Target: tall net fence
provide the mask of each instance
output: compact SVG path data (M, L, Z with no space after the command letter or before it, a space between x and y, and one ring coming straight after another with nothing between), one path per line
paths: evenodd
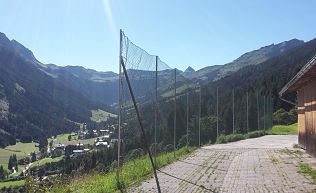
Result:
M220 142L224 135L237 134L243 134L259 130L267 130L272 127L273 101L269 96L269 94L255 88L225 87L216 82L208 85L200 85L194 81L186 77L186 74L176 69L173 69L161 60L158 56L152 55L131 42L125 34L121 31L121 38L119 92L119 125L116 133L118 140L118 162L117 179L124 183L125 176L129 174L120 169L128 161L146 155L150 155L145 159L151 159L153 170L161 166L159 156L168 153L173 153L176 157L176 151L184 147L191 146L198 147L204 144ZM143 167L141 166L135 165L135 167Z

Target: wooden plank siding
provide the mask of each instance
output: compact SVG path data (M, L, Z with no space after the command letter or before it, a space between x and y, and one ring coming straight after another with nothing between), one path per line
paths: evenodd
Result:
M302 88L298 90L298 113L299 135L299 144L302 148L306 149L307 152L315 157L316 157L316 81L314 81L309 83Z
M300 71L284 86L279 93L279 96L285 101L291 104L295 104L292 102L284 99L282 95L295 91L297 92L298 126L298 135L299 133L298 140L299 146L305 149L307 153L311 154L312 156L316 157L316 54L311 60L306 63Z
M298 132L299 134L298 141L301 148L306 149L306 145L305 124L305 108L304 101L305 103L304 92L304 88L302 88L297 92L298 102Z

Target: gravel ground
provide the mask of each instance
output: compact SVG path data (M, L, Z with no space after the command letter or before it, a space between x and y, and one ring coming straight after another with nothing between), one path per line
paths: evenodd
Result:
M168 192L172 193L193 192L291 192L295 193L304 192L312 192L316 190L316 185L312 184L312 180L308 177L298 173L297 163L304 161L315 162L315 160L300 150L298 149L293 149L293 145L297 143L297 136L293 135L269 135L258 138L249 139L226 144L220 144L202 147L186 158L169 165L161 169L158 173L162 193ZM156 187L155 180L151 178L138 185L130 188L127 192L157 192Z

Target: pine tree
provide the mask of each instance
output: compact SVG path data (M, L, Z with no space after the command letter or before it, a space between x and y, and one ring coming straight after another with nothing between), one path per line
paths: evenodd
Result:
M17 173L18 171L18 162L15 163L15 169Z
M71 160L69 155L66 155L64 166L64 171L66 174L70 174L72 170L71 164Z
M36 156L35 152L32 152L31 155L31 162L35 162L36 160Z
M8 166L8 170L11 171L12 169L12 164L13 166L12 161L12 156L10 156L9 159Z
M96 164L96 160L97 162L96 158L97 160L96 155L94 151L91 158L91 168L95 168Z
M0 165L0 178L1 180L5 179L5 173L2 165Z

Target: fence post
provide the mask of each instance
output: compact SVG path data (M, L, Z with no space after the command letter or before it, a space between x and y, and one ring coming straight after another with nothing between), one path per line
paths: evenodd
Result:
M234 113L235 109L234 104L235 106L234 101L234 87L232 91L233 101L232 109L233 113L232 111L233 116L232 114L233 118L233 134L235 134L235 117Z
M216 107L217 117L217 137L218 139L219 131L219 120L218 115L219 117L218 106L218 86L217 88L217 103Z
M264 102L263 100L264 104L263 106L264 108L264 112L263 116L264 124L264 130L266 130L266 98L264 95Z
M188 147L189 145L189 132L188 134L189 130L189 119L188 121L189 117L189 105L188 107L189 103L189 97L188 92L187 90L186 97L186 128L187 126L186 131L186 142Z
M202 90L200 86L199 99L199 124L198 122L199 126L198 124L199 134L199 148L201 145L201 135L200 137L201 133L201 90Z
M259 105L259 101L258 90L257 93L257 123L258 125L257 130L260 130L260 113L259 110L260 112Z
M121 78L122 70L121 64L122 46L122 37L123 33L121 29L120 32L120 43L119 60L119 82L118 87L119 85L118 92L118 100L119 105L118 112L118 140L117 145L118 143L117 151L118 149L117 158L117 169L116 173L117 183L119 186L120 182L120 174L119 176L120 170L120 152L121 138L120 134L121 128L121 117L122 99L121 97L122 93L121 89L122 77Z
M248 102L249 104L248 97L248 90L246 93L246 97L247 109L246 113L247 119L247 132L249 132L249 106Z
M174 156L175 158L176 144L176 122L177 116L176 109L177 111L176 97L177 99L176 92L176 69L174 69Z
M157 155L157 113L158 103L157 105L158 99L158 95L157 91L158 87L158 56L154 57L156 58L156 67L155 71L156 69L155 76L155 104L154 108L155 112L154 129L154 155L155 167L157 167L156 159Z

